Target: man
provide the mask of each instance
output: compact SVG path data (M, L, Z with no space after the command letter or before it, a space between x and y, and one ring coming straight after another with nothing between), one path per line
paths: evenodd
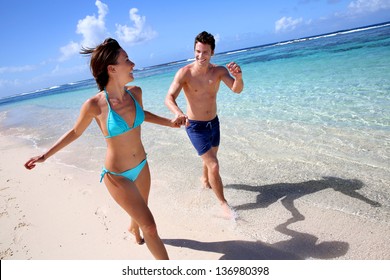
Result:
M219 166L217 155L220 137L219 122L217 114L217 107L216 100L221 80L235 93L240 93L243 89L243 82L241 68L234 62L229 63L226 68L222 66L218 66L210 63L210 59L214 55L215 43L214 36L203 30L195 39L194 48L195 58L194 62L181 68L177 72L166 96L165 103L170 110L176 115L176 120L179 125L186 125L186 130L189 137L198 154L203 159L203 174L201 179L205 187L213 190L223 209L226 215L234 216L224 196L222 180L219 173ZM187 104L187 112L186 114L177 106L176 99L183 88Z

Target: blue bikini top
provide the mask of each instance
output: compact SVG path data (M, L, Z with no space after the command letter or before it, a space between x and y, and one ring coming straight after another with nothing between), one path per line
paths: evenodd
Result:
M127 123L119 114L112 110L109 102L108 95L106 89L104 89L108 106L109 111L108 112L107 121L106 123L108 134L105 138L110 138L115 137L133 129L141 125L145 119L145 115L143 109L133 96L130 91L126 90L126 91L132 98L134 102L135 106L135 117L134 122L131 128Z

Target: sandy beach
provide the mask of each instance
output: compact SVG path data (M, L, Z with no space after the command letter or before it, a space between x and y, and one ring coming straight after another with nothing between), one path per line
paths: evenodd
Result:
M296 184L297 191L293 202L289 201L288 195L280 198L275 198L275 202L264 207L263 203L254 193L243 197L242 207L237 207L238 217L236 221L223 219L220 215L210 190L194 189L191 195L179 200L181 188L166 187L167 183L158 176L153 176L155 162L151 156L150 163L152 174L152 190L150 198L150 206L157 222L160 235L166 245L171 259L180 260L233 260L246 259L251 260L310 259L377 260L390 260L390 245L388 241L390 234L390 225L382 221L377 221L330 208L319 207L296 194L305 188L305 184ZM0 140L1 153L0 170L0 229L0 256L2 260L99 260L104 259L121 260L126 259L149 260L153 259L146 247L135 244L132 237L126 231L130 219L110 197L104 185L98 183L99 172L85 171L50 160L28 172L23 166L25 160L37 153L36 149L27 145L21 139L2 136ZM251 208L265 208L258 221L251 225L245 215ZM234 197L234 189L244 189L245 185L235 186L226 179L228 197ZM252 228L258 232L258 239L246 234L241 230L243 226ZM184 163L194 170L199 167L199 162L190 159ZM373 208L381 208L377 202L366 199L365 204ZM307 181L308 187L318 187L318 181ZM272 173L271 169L263 172Z
M32 156L37 151L32 148L23 147L19 141L2 137L0 146L2 157L0 169L1 176L1 213L0 217L1 237L1 259L18 260L32 260L117 259L153 259L146 247L135 244L133 238L126 230L130 220L121 208L115 203L108 193L104 185L99 183L96 179L99 174L98 170L95 174L72 167L56 164L49 160L31 172L27 171L23 166L26 157ZM205 242L234 241L237 237L232 230L233 225L231 221L218 219L217 223L211 221L205 221L205 217L193 217L191 222L173 208L169 207L170 200L163 201L158 197L161 192L159 184L155 182L152 192L150 205L158 225L161 237L174 244L169 249L170 257L174 259L218 259L221 254L217 252L191 250L180 246L181 239L196 240ZM194 223L200 226L203 222L205 227L194 227Z

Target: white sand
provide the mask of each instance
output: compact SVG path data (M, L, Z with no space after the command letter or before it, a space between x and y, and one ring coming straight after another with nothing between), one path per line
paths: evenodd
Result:
M178 260L258 259L357 259L390 260L390 226L386 223L336 210L316 206L304 199L298 199L288 205L281 199L263 209L256 223L245 219L247 213L249 218L252 210L239 210L241 218L236 221L225 220L219 216L214 196L210 190L194 189L189 196L183 194L183 199L177 199L183 190L170 186L159 176L153 176L153 156L151 156L152 182L152 190L150 198L150 206L155 217L160 235L166 244L170 258ZM130 219L111 198L103 184L99 184L100 170L89 172L58 164L50 159L29 172L23 165L26 160L36 154L36 149L24 146L20 141L7 137L1 137L0 184L0 258L6 260L89 259L93 260L106 259L153 259L146 246L136 245L126 230ZM257 241L241 230L244 226L258 233ZM256 202L256 194L249 193L242 199ZM198 162L189 167L193 169L200 166ZM228 194L234 196L234 190ZM199 178L188 178L193 181Z

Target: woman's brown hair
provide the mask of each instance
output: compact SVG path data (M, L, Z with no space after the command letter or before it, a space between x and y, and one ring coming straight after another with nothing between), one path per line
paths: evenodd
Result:
M106 40L95 48L82 48L79 54L91 55L90 66L91 71L100 90L102 90L106 87L109 78L108 73L108 66L117 64L117 59L122 48L116 40L111 38L107 38Z

